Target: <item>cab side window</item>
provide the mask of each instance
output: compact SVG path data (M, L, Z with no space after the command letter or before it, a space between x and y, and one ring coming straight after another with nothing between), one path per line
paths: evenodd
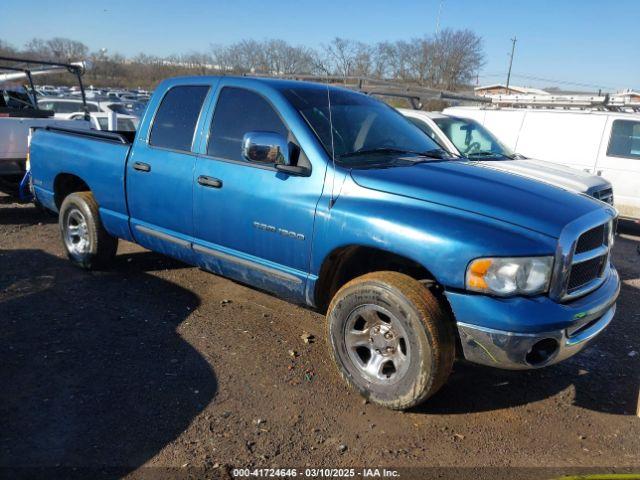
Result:
M196 86L180 86L174 87L167 91L157 111L150 134L149 144L158 147L182 151L191 151L195 129L205 98L209 89L208 86L200 85Z
M640 122L628 120L614 120L612 127L611 136L607 152L607 156L612 156L636 159L640 159Z
M250 131L264 131L278 133L288 138L288 130L269 102L260 95L254 92L245 89L232 87L224 87L221 91L217 102L212 122L209 143L207 150L209 156L230 160L245 161L241 154L241 147L243 136Z

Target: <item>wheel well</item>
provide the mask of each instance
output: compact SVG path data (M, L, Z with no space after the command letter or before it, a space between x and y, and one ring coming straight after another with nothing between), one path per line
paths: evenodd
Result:
M435 277L422 265L406 257L394 253L379 249L361 246L348 246L334 250L325 260L320 270L320 274L315 289L315 303L320 310L324 311L337 291L346 283L355 278L370 272L388 270L406 274L418 280L430 280L435 281Z
M90 191L89 186L79 177L72 174L63 173L58 175L57 175L54 181L54 198L56 206L59 209L67 195L73 193L83 191Z

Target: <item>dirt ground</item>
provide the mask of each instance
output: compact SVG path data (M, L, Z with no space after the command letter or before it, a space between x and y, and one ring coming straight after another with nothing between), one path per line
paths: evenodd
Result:
M406 467L406 472L435 472L414 467L459 467L462 473L474 467L553 467L564 471L576 466L640 471L640 418L636 417L640 365L640 237L624 233L617 238L614 257L623 281L616 318L604 334L586 350L560 365L529 372L500 371L457 362L448 384L424 406L402 414L367 404L342 382L328 355L323 315L123 242L111 271L88 273L73 267L64 257L55 218L0 195L0 476L15 477L56 466L82 476L92 469L107 476L137 478L184 471L192 476L227 477L237 468L374 467ZM301 339L306 331L314 337L310 344Z

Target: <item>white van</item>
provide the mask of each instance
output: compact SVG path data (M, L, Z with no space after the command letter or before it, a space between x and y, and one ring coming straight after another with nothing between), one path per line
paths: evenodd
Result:
M640 221L640 114L590 110L565 110L549 108L534 109L514 108L453 107L445 109L443 113L454 116L473 119L482 124L508 147L526 156L576 168L604 177L612 183L615 194L615 205L623 218Z

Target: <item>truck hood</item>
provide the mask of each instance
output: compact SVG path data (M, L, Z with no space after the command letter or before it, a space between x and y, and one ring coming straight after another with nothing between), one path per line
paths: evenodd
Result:
M529 159L518 159L515 160L481 161L477 163L485 167L503 171L542 181L555 186L582 193L594 194L593 192L608 188L612 188L610 182L600 177L587 172L541 160Z
M564 227L573 220L591 211L602 208L599 202L588 197L569 192L542 182L479 165L475 162L459 161L433 161L407 166L398 166L387 168L355 168L351 170L352 179L361 187L417 199L458 209L493 218L557 238Z

